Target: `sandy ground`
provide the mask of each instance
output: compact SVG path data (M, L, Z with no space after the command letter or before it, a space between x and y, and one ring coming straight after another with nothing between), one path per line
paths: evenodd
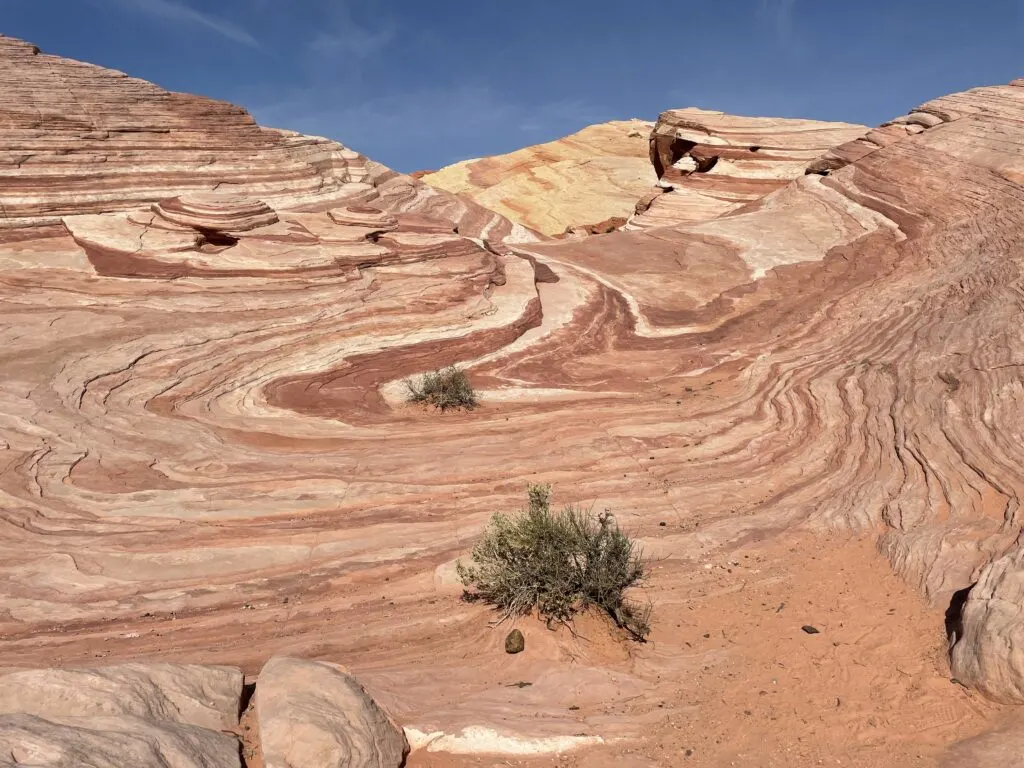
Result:
M575 632L550 630L532 617L517 623L527 636L526 652L514 657L503 653L503 638L512 625L491 626L489 610L462 602L455 585L442 585L430 599L404 594L402 583L383 583L380 604L341 605L336 595L293 597L290 603L238 612L234 634L225 633L221 614L143 620L139 637L107 630L95 638L69 637L60 662L70 665L105 663L132 657L242 664L250 675L274 651L346 663L404 726L422 734L465 735L466 729L485 728L484 742L498 734L514 737L513 748L501 756L450 754L422 746L408 759L410 768L461 766L754 766L761 768L836 765L870 768L941 765L951 744L998 727L1014 710L997 706L951 680L946 660L943 606L931 606L896 576L870 540L788 532L680 558L669 523L665 539L652 539L650 580L644 590L656 606L651 640L641 645L623 639L603 617L588 615L577 621ZM545 739L604 738L600 746L529 756ZM311 633L306 622L318 624L319 634Z
M459 759L423 751L412 756L409 766L502 766L535 765L586 766L751 766L764 767L839 765L863 768L938 765L948 745L992 727L1008 710L992 704L951 680L945 656L944 610L929 606L893 574L868 540L823 539L812 535L786 535L764 543L749 543L732 552L684 567L665 561L654 568L649 592L656 605L656 623L651 642L643 646L616 641L599 621L586 622L590 641L559 638L562 649L604 658L606 666L646 682L649 688L622 698L612 697L574 712L582 734L595 732L589 724L606 719L641 725L634 735L596 749L532 760L483 757ZM527 652L542 655L551 635L541 625L526 622ZM532 687L509 689L508 701L529 697ZM518 676L510 670L495 677L496 686ZM495 654L493 664L504 668L505 662ZM818 634L807 634L803 626L818 628Z

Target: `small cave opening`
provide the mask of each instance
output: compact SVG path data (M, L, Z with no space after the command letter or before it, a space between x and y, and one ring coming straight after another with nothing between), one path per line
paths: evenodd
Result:
M243 714L248 707L255 692L256 686L256 682L244 682L241 697L239 715Z
M697 163L696 173L708 173L718 164L720 157L719 155L712 155L708 156L694 156Z
M759 152L762 148L760 145L754 145L749 148L749 152L755 153Z
M944 620L946 633L950 650L964 635L963 623L963 610L971 592L976 584L972 584L954 592L945 613Z
M652 143L651 160L659 179L665 175L665 171L685 156L696 146L695 142L676 137L656 136Z
M217 248L226 248L234 246L239 242L239 238L220 231L208 229L199 229L201 237L199 243L199 247L210 246Z

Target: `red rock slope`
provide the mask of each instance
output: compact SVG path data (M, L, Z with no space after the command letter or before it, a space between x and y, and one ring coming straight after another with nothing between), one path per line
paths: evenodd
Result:
M830 175L809 174L721 219L555 244L500 247L522 233L504 220L368 163L365 178L339 145L259 130L242 116L137 142L115 128L119 103L137 126L192 125L204 109L226 109L4 41L0 95L3 147L34 143L4 165L0 197L7 223L0 237L0 666L79 664L140 657L241 664L251 671L276 651L344 662L418 738L411 764L434 765L431 750L537 755L570 746L601 746L589 764L674 765L687 748L708 765L766 757L777 764L812 765L823 754L876 767L936 759L947 742L977 733L993 709L949 681L943 660L942 610L977 581L963 612L950 611L955 675L1001 698L1020 699L1024 626L1019 615L1024 341L1019 331L1024 221L1024 86L993 86L937 100L917 110L936 119L925 131L884 129L895 141L838 148ZM460 603L450 563L466 551L491 512L517 506L527 482L553 482L559 499L612 509L656 558L649 589L657 605L651 643L625 648L587 624L575 639L526 623L527 652L506 663L485 607ZM485 405L473 413L437 414L404 404L403 378L453 361L464 364ZM780 535L796 527L858 532L876 538L899 572L938 606L927 610L863 550ZM58 71L70 92L66 115L27 104L24 84ZM192 178L224 156L230 193Z

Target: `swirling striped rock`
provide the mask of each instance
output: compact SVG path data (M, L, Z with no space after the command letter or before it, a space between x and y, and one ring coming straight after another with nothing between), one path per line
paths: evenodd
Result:
M581 733L564 700L556 712L515 704L488 655L485 610L458 602L444 576L496 510L516 509L528 482L553 482L561 499L611 508L665 556L650 586L669 595L655 614L666 632L686 620L693 571L719 547L798 529L857 531L874 537L899 574L940 607L977 582L980 611L964 610L961 654L1003 661L977 664L974 685L1011 690L1014 670L987 607L1012 594L1021 515L1024 340L1019 331L1024 220L1024 87L999 85L935 100L922 112L942 119L883 127L890 140L827 174L807 173L720 217L551 244L481 207L366 161L360 182L322 179L326 192L275 196L250 179L281 170L259 153L247 156L231 120L213 121L201 138L237 161L238 194L273 207L279 221L219 238L154 214L151 203L190 193L188 184L129 206L138 177L106 177L107 211L95 194L46 223L70 198L46 196L82 176L75 162L37 177L31 207L28 176L6 167L0 200L18 207L20 223L0 230L0 658L41 665L149 655L258 666L278 652L346 660L404 722L452 735L499 722L555 741ZM627 695L633 712L656 713L674 691L661 675L674 662L680 687L689 679L674 642L647 649L612 673L599 662L536 682L548 694L597 680L603 701ZM403 380L454 362L466 369L484 407L442 416L406 404ZM76 99L114 104L118 88L138 123L153 104L193 120L197 102L169 96L134 102L146 86L86 68ZM593 729L643 739L654 723L601 711ZM335 220L330 211L366 204L395 217L395 229ZM81 114L65 93L42 91L71 115L47 114L53 137ZM134 162L141 169L166 163L165 145L140 138ZM23 80L0 77L0 95L8 110ZM18 68L41 57L16 45ZM21 141L20 116L0 134ZM794 561L786 578L799 582L804 564ZM525 742L499 733L489 743Z
M1022 263L1015 234L1024 223L1024 88L1000 85L940 98L866 136L871 148L825 176L811 174L727 216L702 223L611 235L595 241L530 247L535 258L587 273L627 299L641 337L695 339L701 353L690 365L703 377L710 369L743 371L732 386L764 405L738 410L753 428L740 455L726 454L737 471L775 455L770 485L784 494L771 504L824 527L885 528L878 543L900 573L941 605L977 581L965 608L952 660L964 679L1003 700L1024 701L1024 670L1017 649L1020 615L1013 607L1019 590L1020 472L1021 391L1017 375L1024 350L1013 328ZM788 448L782 435L794 430L803 436ZM717 349L717 363L705 356Z

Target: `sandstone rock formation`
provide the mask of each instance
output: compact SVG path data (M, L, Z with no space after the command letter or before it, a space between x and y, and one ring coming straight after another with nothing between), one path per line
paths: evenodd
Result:
M849 162L831 164L828 176L809 174L733 214L701 223L611 235L598 241L529 247L536 258L587 272L627 299L639 336L651 340L699 335L701 370L733 370L751 379L733 386L753 397L757 386L774 393L781 373L792 363L802 384L781 400L767 394L774 416L755 411L746 418L792 430L803 418L790 397L808 397L814 414L831 425L793 455L792 478L777 464L770 485L787 489L783 508L800 502L813 523L843 527L887 526L880 543L901 573L942 604L983 575L968 601L954 666L972 683L1004 699L1022 701L1015 610L994 596L1004 592L1012 605L1020 591L1017 579L1020 477L1011 467L1021 399L1014 371L1020 346L1004 322L1013 312L1020 254L1011 235L1024 217L1024 89L1014 85L979 89L936 100L833 153ZM738 351L735 342L747 333L759 342ZM755 429L762 451L773 443L767 434ZM898 319L908 306L915 308L908 328ZM807 362L819 355L823 367L815 371ZM717 361L706 358L709 348L717 349ZM810 339L827 340L828 352Z
M323 765L341 768L399 768L410 750L403 732L343 667L333 664L280 657L276 657L267 662L260 674L255 695L255 705L264 765L268 768L318 768Z
M751 668L770 708L746 720L757 739L769 739L793 711L792 735L819 723L821 744L855 730L884 692L893 717L918 718L901 731L965 738L961 724L989 711L922 661L906 688L892 687L891 646L860 642L867 582L889 601L901 588L836 545L826 568L814 568L821 546L745 552L757 566L732 565L732 551L794 528L871 534L903 578L939 606L933 617L903 595L898 606L941 645L941 609L972 584L953 662L986 692L1018 691L1013 609L1019 555L1024 343L1019 332L1024 206L1024 86L986 87L929 102L869 140L837 146L834 161L720 217L543 245L523 227L317 139L261 129L222 104L172 94L109 71L36 54L30 45L3 41L0 83L0 271L0 666L150 657L242 665L250 673L275 653L345 661L401 721L446 748L546 756L569 746L601 744L615 764L637 740L703 738L675 728L705 706L730 706L711 684L699 708L677 694L720 667L727 682L745 631L713 634L688 622L701 595L745 603L744 623L760 626L757 647L786 648L806 681L844 657L850 666L823 681L822 691L869 682L841 706L790 688L773 658ZM552 482L560 499L613 509L661 558L649 586L659 600L651 644L635 651L532 632L529 653L506 657L482 607L462 605L444 584L445 567L466 551L493 511L515 509L527 482ZM404 404L402 379L454 362L465 367L484 405L472 413L434 415ZM837 583L836 601L856 623L789 613ZM723 752L747 733L722 728L706 742ZM847 748L894 748L865 730ZM895 635L903 626L878 605L875 626ZM852 562L862 571L839 583L835 562ZM672 764L652 747L649 764Z
M197 727L127 718L66 718L50 720L29 716L16 715L0 718L0 767L9 768L36 766L51 768L76 768L83 765L92 768L123 768L128 765L143 768L241 768L236 738Z
M834 147L856 140L869 131L865 126L797 119L745 117L730 115L721 112L690 108L665 111L659 118L650 138L650 159L659 180L658 185L641 199L625 229L641 229L680 224L695 224L724 215L784 187L804 173L808 165L818 161L821 155Z
M963 683L979 687L994 699L1009 702L1024 702L1024 549L1018 542L1007 554L982 570L979 580L970 590L953 632L952 670Z
M469 202L438 193L405 176L401 176L328 139L261 127L240 107L210 99L171 92L113 70L41 53L36 46L0 35L0 131L5 139L0 151L0 227L59 226L62 216L128 210L191 192L216 192L259 201L275 208L321 211L345 203L373 203L388 210L427 214L457 224L466 236L533 240L532 234Z
M239 717L243 696L243 675L239 668L159 663L134 663L83 669L41 669L16 671L0 675L0 766L29 766L121 768L127 765L151 768L239 768ZM410 749L403 732L341 666L275 656L265 666L258 679L254 700L260 753L265 768L321 768L325 766L349 766L353 768L399 768Z
M129 664L104 668L76 670L30 670L0 675L0 766L50 766L57 768L87 765L99 768L121 768L127 764L141 768L241 768L237 738L221 732L237 726L242 692L242 675L239 669L170 664Z
M139 664L135 663L91 669L62 669L28 670L9 673L0 677L0 715L24 714L40 717L82 717L125 716L193 725L217 731L229 729L237 725L243 683L242 672L238 668L169 664Z
M572 228L581 228L619 217L623 220L631 214L639 197L645 193L656 180L647 158L648 140L653 124L635 119L593 125L562 139L518 150L504 155L464 161L422 176L423 180L436 188L458 194L529 228L547 235L558 235Z

